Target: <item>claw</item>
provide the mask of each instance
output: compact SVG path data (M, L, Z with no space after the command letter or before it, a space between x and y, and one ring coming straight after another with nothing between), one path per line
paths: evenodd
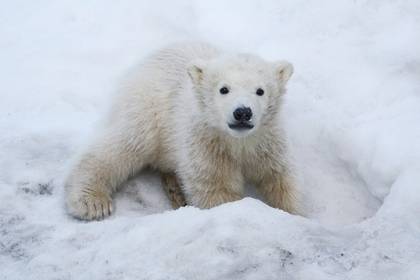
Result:
M79 196L75 199L68 202L68 208L70 213L77 218L85 220L101 220L108 216L112 213L112 202L110 197L106 193L100 192L94 192L90 189L86 191L84 190L80 190Z

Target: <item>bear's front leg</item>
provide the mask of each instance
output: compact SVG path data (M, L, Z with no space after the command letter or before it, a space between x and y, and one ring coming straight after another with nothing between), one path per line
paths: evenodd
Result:
M242 193L233 190L232 186L215 185L211 183L209 184L204 184L196 185L196 189L189 197L191 204L200 208L211 208L220 205L224 203L231 202L242 199Z
M243 188L244 182L243 177L239 170L236 170L234 166L225 161L219 159L217 162L207 162L205 165L202 161L201 165L191 166L191 169L180 174L182 181L184 191L188 204L201 208L210 208L228 202L239 200L243 198Z
M294 214L298 214L298 206L297 195L293 178L288 171L284 170L283 172L279 172L275 171L269 174L265 175L263 179L257 186L258 189L263 196L266 201L270 206L281 209L287 212Z
M187 205L185 199L185 197L181 188L177 177L175 173L161 173L161 179L163 187L172 205L173 209L177 209L179 208Z

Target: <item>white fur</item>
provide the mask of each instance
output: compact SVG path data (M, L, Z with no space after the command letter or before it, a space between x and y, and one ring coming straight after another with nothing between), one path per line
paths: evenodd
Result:
M246 54L228 54L202 42L177 45L158 51L137 68L122 87L122 91L116 101L106 127L101 135L82 157L71 173L66 184L67 206L69 212L76 217L84 219L99 219L112 213L111 195L128 177L135 174L145 167L150 166L165 173L174 172L180 181L189 204L204 208L241 198L244 181L250 181L256 184L270 205L290 211L295 211L294 189L289 170L286 153L285 136L277 120L285 85L294 70L288 62L269 63L255 56ZM253 129L241 132L230 129L228 124L233 121L233 111L239 106L251 107L253 114L252 119ZM224 85L231 91L224 96L218 92ZM264 89L265 94L259 97L255 93L258 88Z

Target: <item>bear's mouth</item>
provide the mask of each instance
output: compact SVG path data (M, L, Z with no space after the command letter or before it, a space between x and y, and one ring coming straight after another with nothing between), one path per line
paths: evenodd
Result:
M248 130L253 128L255 126L249 122L237 122L235 123L229 123L228 125L230 129L237 130Z

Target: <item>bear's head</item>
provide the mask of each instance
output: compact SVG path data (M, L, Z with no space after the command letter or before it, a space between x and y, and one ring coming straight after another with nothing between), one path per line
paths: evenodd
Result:
M201 113L209 125L225 132L234 137L244 137L254 133L262 127L269 125L276 115L281 105L281 99L285 92L285 86L293 72L293 67L289 62L283 61L269 63L258 57L246 54L223 57L210 60L195 60L187 69L193 85L194 94L198 99Z

